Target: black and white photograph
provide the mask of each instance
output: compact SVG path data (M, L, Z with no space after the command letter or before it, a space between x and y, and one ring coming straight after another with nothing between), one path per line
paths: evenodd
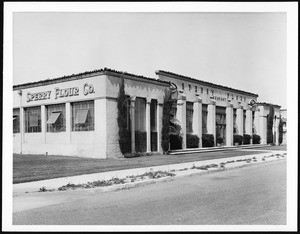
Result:
M298 94L298 2L100 2L4 2L3 87L2 230L11 231L222 231L297 231Z

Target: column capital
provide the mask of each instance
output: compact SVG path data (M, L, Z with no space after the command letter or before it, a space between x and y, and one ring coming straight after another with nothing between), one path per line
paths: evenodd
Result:
M233 108L238 109L243 109L243 106L239 104L237 104L233 106L235 107Z
M146 103L149 104L151 103L151 98L149 97L146 98Z
M227 107L233 108L233 104L229 102L226 104L226 108Z
M245 110L251 110L252 109L251 106L247 105L242 108Z
M202 100L199 96L199 95L195 97L195 101L194 102L202 103Z
M185 94L181 93L180 94L177 99L177 100L181 100L186 101L186 99L187 99Z
M209 99L208 104L209 105L216 105L216 101L212 99Z
M136 96L132 96L131 98L130 96L130 102L135 102L136 100Z

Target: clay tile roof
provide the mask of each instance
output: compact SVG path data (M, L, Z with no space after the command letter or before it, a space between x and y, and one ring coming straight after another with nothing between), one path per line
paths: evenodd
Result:
M255 104L268 106L273 105L275 107L276 107L280 108L281 106L275 104L263 102L258 102Z
M236 89L229 87L216 84L201 80L200 80L193 78L187 76L181 75L167 71L162 70L158 70L157 72L156 70L156 74L169 75L177 77L186 79L199 83L206 85L219 87L220 88L224 88L228 90L229 90L246 94L253 96L259 97L258 96L258 94L250 93L252 92L247 92L242 90Z
M115 75L119 76L123 74L125 76L134 77L139 79L153 81L161 83L166 85L167 83L169 86L169 82L158 80L160 79L151 78L139 75L136 75L131 73L123 72L111 69L105 67L105 68L93 70L94 71L88 71L80 73L62 76L62 77L55 78L42 80L35 82L30 82L13 86L13 90L17 90L17 89L33 87L52 84L55 83L65 82L73 80L82 79L92 76L104 74L108 74Z

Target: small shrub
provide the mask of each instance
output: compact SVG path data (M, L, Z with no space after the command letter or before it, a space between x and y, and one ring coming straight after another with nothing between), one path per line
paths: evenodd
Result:
M199 137L197 135L187 134L186 137L187 148L198 148L199 146Z
M212 134L202 134L202 146L205 147L213 147L214 145L214 135Z
M279 145L281 145L283 141L283 121L281 117L280 118L279 125L278 129L279 127Z
M237 143L240 145L242 145L243 140L243 136L241 135L237 135L237 134L233 136L233 140L234 144Z
M260 144L261 138L259 135L255 134L253 136L253 144Z
M219 144L223 144L224 141L223 138L219 137L216 138L216 143Z
M182 137L178 135L170 135L170 149L173 150L182 149Z
M47 191L46 187L41 187L38 192L46 192Z
M251 135L247 134L244 134L243 137L243 144L245 145L250 144L251 140Z
M135 152L137 153L128 153L124 154L124 157L127 158L132 158L144 156L147 154L145 153Z

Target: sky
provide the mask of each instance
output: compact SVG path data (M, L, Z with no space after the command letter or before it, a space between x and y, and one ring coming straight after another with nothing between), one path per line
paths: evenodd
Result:
M137 12L107 13L102 12L96 13L67 13L33 12L19 13L13 12L13 85L36 81L89 71L106 67L116 70L156 78L155 70L163 70L205 81L258 94L258 101L276 104L286 109L287 101L287 23L286 13L261 13L257 12L249 13L215 13L195 12L191 13L177 12L163 13L155 12L135 13Z

